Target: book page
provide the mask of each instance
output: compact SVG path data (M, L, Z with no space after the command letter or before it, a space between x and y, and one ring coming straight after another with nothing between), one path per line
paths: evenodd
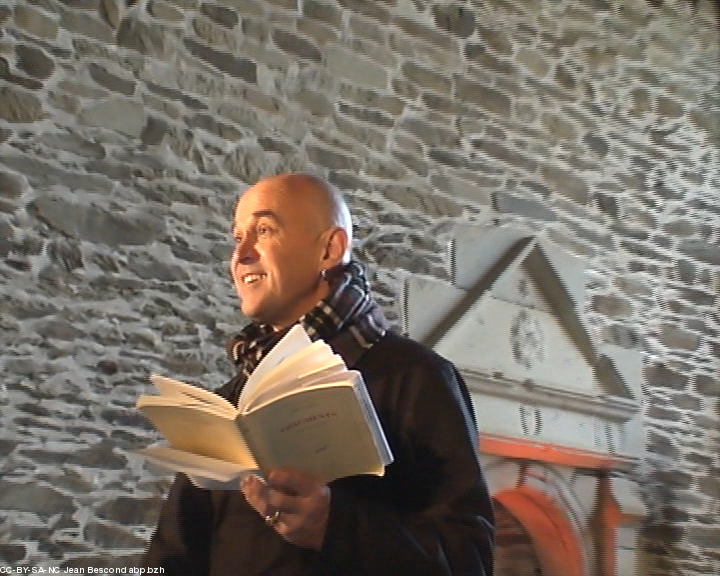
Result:
M147 417L173 448L179 450L243 465L243 466L256 468L257 464L233 418L217 415L214 407L196 406L156 405L151 403L137 406L142 414Z
M150 380L162 396L195 401L210 404L223 408L227 414L235 413L235 409L230 402L218 395L212 392L199 387L191 385L181 381L158 375L151 375Z
M136 451L154 464L168 470L186 474L197 487L208 489L239 490L239 480L249 474L259 474L259 470L224 461L174 449L164 444L158 444Z
M353 389L354 381L330 384L304 389L258 408L246 415L240 417L240 422L262 470L283 466L297 468L313 475L322 482L327 482L336 478L359 474L383 475L384 471L383 459L379 452L359 401Z
M266 386L258 387L250 398L246 398L241 411L246 413L272 400L292 393L300 389L328 379L334 377L336 381L340 381L346 370L344 362L340 356L331 353L327 354L328 348L325 344L326 349L320 346L315 348L315 352L310 355L303 354L306 350L302 351L303 357L296 362L295 356L291 358L276 368L282 370L282 373L273 371L267 375L267 379L274 379ZM317 341L312 346L324 343Z
M288 332L272 349L260 362L248 379L244 386L238 401L238 406L243 406L245 398L251 397L255 389L263 381L264 376L288 357L313 344L301 324L295 324Z
M170 406L191 408L213 414L221 418L233 418L235 414L235 410L229 413L226 407L209 404L194 400L184 396L180 397L173 397L153 395L142 395L137 398L136 408L141 410L146 407L151 406L168 407Z

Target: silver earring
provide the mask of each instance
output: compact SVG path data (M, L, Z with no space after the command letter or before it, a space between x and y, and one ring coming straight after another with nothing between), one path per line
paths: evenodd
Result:
M322 279L325 280L327 279L327 269L323 268L320 273Z

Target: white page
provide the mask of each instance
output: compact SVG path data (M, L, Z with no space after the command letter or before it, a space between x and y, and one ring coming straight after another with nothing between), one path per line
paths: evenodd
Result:
M243 408L243 413L247 413L256 407L266 402L283 396L292 392L315 384L321 381L325 382L330 380L339 381L343 379L343 375L347 372L343 359L337 355L334 355L327 359L325 363L318 364L310 367L293 378L273 385L268 389L258 390Z
M239 407L241 411L246 411L249 406L256 403L255 398L260 394L265 395L278 386L286 385L297 379L298 374L305 373L311 371L316 367L324 367L333 360L334 354L328 345L324 342L319 340L307 347L288 357L264 375L261 382L257 384L252 392L243 394Z
M169 397L191 402L195 401L209 404L223 408L226 412L234 410L231 403L213 392L191 385L181 381L158 375L151 375L150 380L163 397Z
M241 465L178 450L164 444L157 444L136 451L154 464L168 470L186 474L197 487L208 489L239 490L239 480L249 474L259 475L260 471L256 468L246 468Z
M285 359L313 344L301 324L295 324L288 332L260 362L248 379L238 400L238 406L243 406L246 398L252 395L253 391L262 380L264 376L279 364Z

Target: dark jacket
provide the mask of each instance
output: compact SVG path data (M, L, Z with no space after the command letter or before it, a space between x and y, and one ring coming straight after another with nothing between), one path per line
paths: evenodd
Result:
M161 512L158 526L147 551L145 566L164 567L166 575L213 576L491 576L494 517L490 498L480 469L477 452L478 436L467 389L454 366L420 344L389 332L369 350L356 359L351 352L329 342L351 368L361 371L382 423L395 460L382 478L362 475L331 481L331 507L325 541L320 552L295 547L282 539L245 501L241 492L207 490L195 488L184 475L177 475ZM228 398L238 384L234 379L219 391Z

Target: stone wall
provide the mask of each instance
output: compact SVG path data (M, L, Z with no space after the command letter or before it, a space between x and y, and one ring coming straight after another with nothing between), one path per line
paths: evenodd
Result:
M711 0L700 0L693 11L685 0L473 0L453 2L414 0L2 0L0 14L0 566L131 566L149 535L168 481L131 452L156 437L131 407L154 370L214 388L231 374L223 352L224 339L242 324L226 270L230 247L228 217L237 192L264 174L301 169L325 175L346 193L356 218L356 254L371 265L376 295L396 319L395 295L405 273L445 278L445 242L452 224L490 218L520 224L586 259L591 324L598 340L640 349L645 357L647 452L639 474L649 515L643 534L645 574L701 576L720 572L720 399L720 247L720 23Z

